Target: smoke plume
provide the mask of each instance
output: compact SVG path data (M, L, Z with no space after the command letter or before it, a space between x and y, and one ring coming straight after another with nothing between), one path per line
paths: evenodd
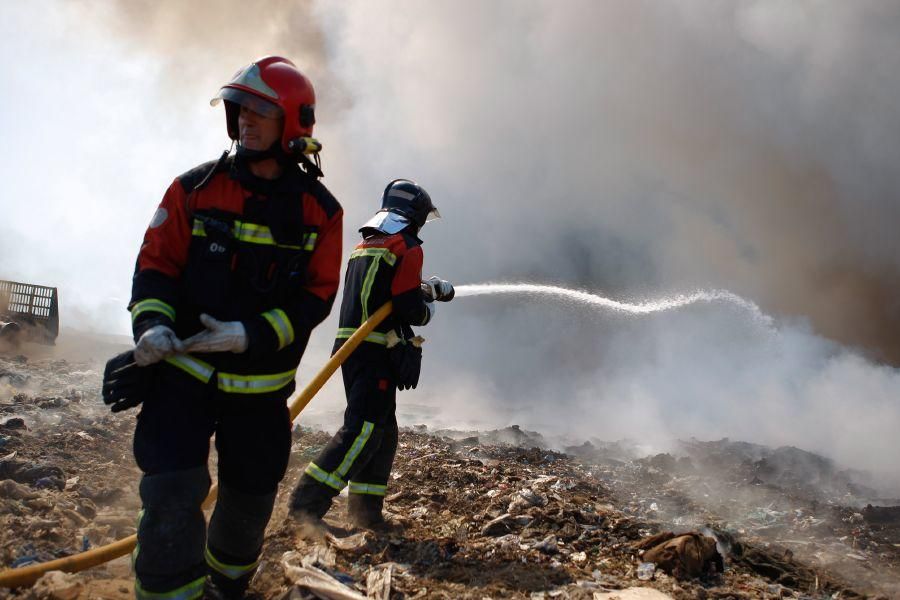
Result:
M898 383L900 358L900 240L897 236L900 140L898 93L900 7L888 1L746 0L731 3L625 0L608 2L324 2L67 4L51 21L65 41L59 52L86 52L88 65L107 67L116 100L139 102L133 109L116 106L115 117L89 108L110 101L81 91L81 78L66 78L80 126L94 118L94 129L75 134L80 151L54 172L90 174L91 157L117 162L116 185L92 186L94 201L123 225L109 237L127 256L95 277L113 297L128 297L128 274L141 232L172 176L216 155L225 144L223 116L204 105L231 73L257 55L284 53L313 78L318 96L316 135L324 142L325 182L345 207L346 246L356 243L355 228L377 209L381 188L393 177L415 178L429 190L445 218L424 228L426 276L435 272L458 283L529 281L588 289L626 302L707 288L727 289L755 302L778 320L778 332L764 331L728 307L693 307L681 313L632 318L516 298L465 298L441 307L428 337L423 385L400 402L440 407L442 418L476 417L493 426L516 422L578 436L715 437L726 435L824 452L853 466L889 469L881 457L897 455ZM103 44L82 46L72 27L105 32ZM0 251L11 252L6 235L22 235L22 217L1 230ZM317 334L312 358L325 353L333 318ZM94 237L64 234L80 244L94 244ZM328 396L339 404L341 390L331 387ZM114 51L123 61L96 57ZM74 213L68 223L88 220Z

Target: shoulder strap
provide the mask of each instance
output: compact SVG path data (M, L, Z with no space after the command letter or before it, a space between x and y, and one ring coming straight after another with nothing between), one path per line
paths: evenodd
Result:
M201 170L209 163L207 163L189 172L186 182L190 188L185 200L185 213L187 216L189 224L193 222L193 212L192 203L197 193L205 187L216 173L223 171L230 166L231 161L229 159L231 148L224 151L221 156L205 172ZM199 176L199 180L195 185L192 181Z

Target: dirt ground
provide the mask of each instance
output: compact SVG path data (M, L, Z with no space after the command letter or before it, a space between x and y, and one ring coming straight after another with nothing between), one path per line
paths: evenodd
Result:
M900 598L900 500L877 499L876 482L867 481L865 474L841 471L827 459L795 448L771 448L734 441L683 441L674 453L644 456L636 443L591 441L553 451L541 435L514 427L490 432L432 431L423 425L404 429L386 504L392 527L377 531L354 529L343 519L347 499L341 496L327 518L328 535L320 541L305 539L287 512L287 494L308 462L328 440L328 433L297 427L289 470L268 533L261 565L251 589L257 598L629 598L635 587L656 589L660 598ZM112 416L98 399L102 367L99 361L0 355L0 569L25 566L93 549L135 532L138 474L130 449L135 410ZM0 590L0 598L131 598L130 564L126 557L76 575L51 574L31 589ZM696 577L643 560L640 541L666 531L695 532L713 540L721 562L706 561Z

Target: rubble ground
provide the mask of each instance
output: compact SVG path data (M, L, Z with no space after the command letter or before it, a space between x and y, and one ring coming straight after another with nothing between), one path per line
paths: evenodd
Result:
M345 519L346 498L340 495L326 519L328 530L324 538L309 538L287 514L288 493L280 494L252 591L257 598L333 597L416 598L829 598L900 598L900 508L867 503L875 492L861 484L859 475L840 471L826 459L792 448L775 449L725 440L715 442L685 441L674 453L644 456L629 443L605 444L596 440L555 452L540 435L514 427L490 432L431 431L418 426L403 429L385 507L391 526L375 531L353 528ZM135 411L111 415L99 401L100 367L99 363L0 356L0 568L23 566L77 553L134 533L139 473L130 454ZM132 581L127 557L76 575L48 574L34 589L0 590L0 598L130 598ZM697 532L714 540L725 570L713 566L696 579L641 559L648 537L667 532ZM284 490L289 490L305 467L330 438L326 433L298 427Z

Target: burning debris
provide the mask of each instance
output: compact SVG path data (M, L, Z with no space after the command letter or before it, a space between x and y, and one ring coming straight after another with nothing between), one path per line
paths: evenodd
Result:
M892 597L900 593L900 508L872 501L870 489L823 458L792 448L773 449L739 442L683 441L672 454L641 455L639 444L591 442L554 451L542 435L515 427L485 432L432 431L420 425L401 431L399 451L386 502L388 525L376 530L354 529L344 517L347 499L341 497L326 519L329 529L321 539L309 540L288 516L287 494L281 494L267 537L262 563L251 589L259 598L653 598ZM134 533L139 473L130 456L132 416L107 414L98 398L99 374L96 365L55 360L0 358L0 565L9 569L74 554ZM32 589L1 592L9 597L128 598L132 585L127 558L76 575L48 574ZM330 437L323 432L297 428L286 486L291 484Z

